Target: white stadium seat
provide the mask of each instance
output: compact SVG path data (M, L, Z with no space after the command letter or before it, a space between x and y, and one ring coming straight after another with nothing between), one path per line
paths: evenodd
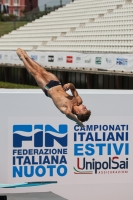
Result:
M0 38L0 50L16 50L19 46L29 51L35 49L37 51L60 51L83 52L97 52L130 53L133 48L133 0L128 3L126 0L94 0L75 0L74 2L67 5L51 13L23 26L16 30Z

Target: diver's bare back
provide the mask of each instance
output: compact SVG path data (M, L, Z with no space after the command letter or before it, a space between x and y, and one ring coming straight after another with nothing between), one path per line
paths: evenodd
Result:
M78 102L76 98L75 97L70 95L63 90L62 86L58 85L60 86L56 86L49 89L48 92L49 95L52 99L56 107L61 111L67 109L68 111L72 111L73 104L74 105L78 105Z

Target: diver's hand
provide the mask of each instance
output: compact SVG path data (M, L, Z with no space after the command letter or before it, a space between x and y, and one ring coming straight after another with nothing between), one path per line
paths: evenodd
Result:
M78 121L77 124L81 127L85 127L85 125L80 121Z
M63 86L64 91L68 91L70 88L70 83L68 83Z

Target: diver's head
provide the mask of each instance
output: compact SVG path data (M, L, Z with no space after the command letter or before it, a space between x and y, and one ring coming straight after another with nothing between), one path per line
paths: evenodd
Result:
M77 106L76 113L78 119L82 122L88 121L89 118L91 114L91 111L86 108L86 105L85 107L82 103L81 105Z

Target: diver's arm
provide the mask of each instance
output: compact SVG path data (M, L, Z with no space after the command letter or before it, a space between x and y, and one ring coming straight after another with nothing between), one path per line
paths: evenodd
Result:
M76 89L75 90L75 86L71 83L68 83L64 85L63 88L65 91L69 90L70 89L73 96L77 99L78 103L78 105L82 104L82 102L83 102Z
M83 123L71 112L67 111L64 112L64 113L68 119L69 118L71 120L76 122L79 126L84 127Z
M66 91L70 89L72 93L73 96L76 97L78 96L78 94L77 90L76 90L74 85L72 83L68 83L64 85L63 88L65 91Z

